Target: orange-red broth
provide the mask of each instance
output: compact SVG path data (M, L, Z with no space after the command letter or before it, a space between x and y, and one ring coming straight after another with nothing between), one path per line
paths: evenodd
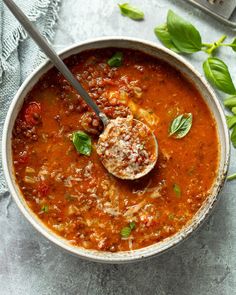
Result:
M106 61L117 51L111 48L85 52L71 57L66 61L72 71L105 113L112 118L132 114L149 125L156 135L159 145L159 160L151 173L142 179L134 181L122 181L109 174L102 165L96 153L96 143L103 126L96 117L60 74L54 68L45 74L28 95L15 123L12 142L14 164L17 181L27 203L32 210L49 228L75 245L86 248L107 251L120 251L141 248L157 242L178 232L193 216L204 202L214 181L218 166L218 142L215 122L207 106L194 86L189 82L175 69L163 62L138 51L123 50L123 65L117 68L110 68ZM176 116L183 113L193 113L193 124L189 133L183 139L176 139L168 136L169 125ZM93 148L90 156L80 155L71 142L71 132L81 129L92 137ZM131 224L135 225L128 237L122 237L121 229ZM176 185L182 190L180 194L173 189Z

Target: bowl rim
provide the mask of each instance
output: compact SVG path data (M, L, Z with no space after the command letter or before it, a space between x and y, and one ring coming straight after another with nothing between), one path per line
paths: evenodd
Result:
M16 103L22 97L22 93L25 89L38 73L42 73L43 69L51 64L48 58L36 68L25 80L18 90L13 99L8 110L3 129L2 138L2 165L4 174L9 190L21 212L37 231L49 240L61 248L78 257L87 259L91 261L107 263L121 263L134 262L158 255L163 253L184 241L188 237L204 222L219 198L219 193L225 182L229 166L230 154L230 143L229 134L224 113L223 108L214 91L206 80L192 65L181 56L170 50L156 43L138 38L119 36L108 36L89 39L72 45L60 51L58 55L65 55L74 50L78 50L84 46L88 46L94 43L118 41L137 43L171 56L186 68L204 85L215 105L217 109L220 120L223 127L223 140L225 148L225 159L219 179L216 180L216 191L211 201L208 205L195 223L191 222L183 235L180 231L170 237L147 247L131 251L122 251L113 253L94 250L88 250L84 248L71 245L58 235L44 225L28 206L22 202L22 198L13 181L14 173L11 169L8 159L11 149L8 149L7 143L10 131L9 126L11 118L14 113ZM154 245L159 245L161 247L155 249ZM70 53L68 57L73 55L75 53ZM164 246L160 245L165 241ZM112 47L118 47L116 44ZM32 84L37 84L37 81Z

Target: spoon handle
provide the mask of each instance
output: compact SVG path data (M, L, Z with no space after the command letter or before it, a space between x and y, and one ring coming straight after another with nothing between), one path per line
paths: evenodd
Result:
M79 82L74 76L62 60L57 54L56 52L39 32L36 28L18 6L11 0L2 0L5 4L20 23L36 43L39 46L54 65L63 75L67 80L77 91L82 97L85 101L93 110L96 114L102 121L105 127L107 125L108 119L105 114L101 112L99 108Z

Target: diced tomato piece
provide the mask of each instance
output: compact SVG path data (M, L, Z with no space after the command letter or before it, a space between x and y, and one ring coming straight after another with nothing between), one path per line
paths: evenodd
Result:
M36 125L40 122L41 116L41 107L40 103L34 102L30 102L26 108L24 115L26 123L32 126Z
M19 163L24 164L26 164L28 162L29 158L26 151L22 151L24 152L20 152L19 155L18 159L17 159Z
M43 197L47 195L49 191L49 186L45 181L41 181L40 183L39 181L38 190L38 191L41 197Z

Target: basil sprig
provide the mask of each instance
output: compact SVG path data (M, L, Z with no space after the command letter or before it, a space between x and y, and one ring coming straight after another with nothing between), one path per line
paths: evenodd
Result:
M72 137L72 141L77 151L81 154L88 156L91 154L92 146L92 144L91 137L84 132L82 131L75 131L77 132L73 132Z
M182 114L178 116L174 119L170 125L169 132L169 136L172 136L178 139L182 138L186 136L190 130L192 126L192 114L190 113L186 113L188 114Z
M233 94L236 93L236 90L227 66L223 61L218 58L213 57L209 57L203 64L203 66L204 72L206 76L210 83L218 89L224 92L229 94Z
M107 62L110 67L118 67L122 65L123 59L123 53L121 52L116 52Z
M136 7L132 6L128 3L123 3L125 4L118 4L119 7L122 15L126 16L134 20L140 20L144 19L144 14L141 10Z

